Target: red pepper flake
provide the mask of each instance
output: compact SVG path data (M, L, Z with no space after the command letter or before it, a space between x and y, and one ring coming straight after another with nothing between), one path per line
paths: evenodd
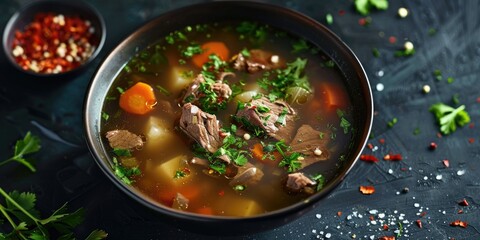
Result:
M222 195L223 197L225 193L224 190L222 190L218 192L218 195L222 197Z
M369 143L368 142L367 146L370 150L374 148L373 144Z
M440 132L436 132L438 133L436 134L438 138L442 138L442 134Z
M342 216L342 212L340 211L338 211L337 214L338 217L341 217Z
M384 144L385 143L385 139L384 138L380 138L382 139L379 139L379 143Z
M373 215L370 215L369 218L370 221L374 221L375 220Z
M95 30L89 21L87 21L77 16L70 16L51 13L53 12L43 12L35 15L33 21L26 25L24 29L16 31L12 45L11 53L21 68L31 71L41 73L57 73L69 71L81 65L89 59L98 44L98 40L94 34Z
M366 195L370 195L374 193L375 191L375 190L374 186L360 186L360 188L359 189L362 194Z
M359 25L363 26L367 25L367 21L366 18L360 18L358 21Z
M430 151L431 150L433 150L437 149L438 145L434 142L431 142L429 146Z
M475 125L473 124L475 123L470 123L469 126L470 129L473 129Z
M389 154L385 155L383 159L389 161L399 161L403 159L402 155L400 154Z
M417 225L419 228L423 228L423 225L421 220L419 219L417 220L416 221Z
M476 99L477 103L480 103L480 97L479 97Z
M378 160L375 156L366 154L360 156L360 160L368 162L378 162Z
M446 168L447 166L447 169L450 165L449 166L449 161L450 160L446 159L442 161Z
M475 139L473 138L469 138L468 141L470 144L474 143L475 141Z
M387 231L388 229L389 231L389 226L386 224L383 225L383 230Z
M339 10L338 14L341 16L345 15L346 11L344 10Z
M395 236L383 236L379 238L377 239L379 240L395 240Z
M392 36L389 37L389 42L392 44L396 43L397 39L396 37Z
M466 199L464 199L458 203L459 205L464 206L469 206L469 204Z
M450 223L450 226L458 226L464 228L466 228L468 225L468 223L460 220L455 220L455 221Z
M458 210L457 214L462 214L464 212L461 208L460 210Z
M428 213L424 211L425 212L423 212L418 216L423 217Z

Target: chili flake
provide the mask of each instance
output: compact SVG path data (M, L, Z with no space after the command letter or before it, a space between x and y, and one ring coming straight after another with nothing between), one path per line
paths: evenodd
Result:
M459 209L461 210L458 210L457 214L462 214L463 213L463 209Z
M403 158L401 154L388 154L384 156L384 160L391 161L399 161L403 159Z
M419 219L417 220L416 221L417 225L419 228L423 228L423 225L421 220Z
M383 236L378 239L379 240L395 240L395 236Z
M466 199L464 199L458 203L460 204L458 205L464 206L468 206L469 204Z
M447 167L448 169L449 165L449 161L450 160L446 159L442 161L446 168Z
M99 40L94 37L95 29L90 22L77 16L66 16L49 12L45 12L36 14L32 22L25 26L24 30L16 30L12 46L12 54L22 69L40 73L59 73L69 71L81 65L89 59L95 50Z
M360 160L368 162L378 162L378 160L375 156L366 154L365 155L361 155L360 158Z
M367 146L370 150L374 148L373 144L369 143L368 142Z
M359 189L362 194L366 195L370 195L374 193L375 191L375 190L374 186L360 186L360 188Z
M435 150L438 146L435 142L431 142L429 146L430 151L431 150Z
M389 42L392 44L396 43L397 39L396 37L392 36L389 37Z
M466 228L468 225L468 223L460 220L455 220L455 221L450 223L450 226L459 226L463 228Z
M342 212L340 211L338 211L337 213L337 217L338 215L339 217L342 216Z
M475 139L473 138L469 138L468 141L470 144L474 143L475 141Z
M382 139L379 139L379 143L384 144L385 143L385 139L384 138L380 138Z
M387 231L388 229L389 231L389 226L386 224L383 225L383 230Z

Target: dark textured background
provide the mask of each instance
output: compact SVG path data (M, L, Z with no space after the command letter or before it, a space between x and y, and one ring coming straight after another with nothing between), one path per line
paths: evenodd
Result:
M466 1L434 0L391 1L388 11L375 11L371 14L372 22L368 27L360 26L358 20L363 17L354 11L352 1L343 0L327 1L304 0L300 1L266 1L299 11L323 23L327 12L333 15L334 23L328 26L350 46L362 62L370 79L374 95L376 114L373 129L374 138L369 141L377 151L367 149L363 152L382 158L386 153L401 153L405 157L401 162L381 161L375 164L359 162L340 186L315 209L296 221L272 231L241 237L245 239L377 239L382 236L398 235L393 231L402 229L399 239L480 239L480 156L478 123L480 112L479 92L480 50L479 1L471 0ZM95 1L90 1L103 15L107 25L107 40L99 58L80 75L56 79L37 79L18 72L7 61L2 53L0 60L0 159L6 159L11 155L14 142L29 130L41 137L43 149L35 155L38 171L35 175L13 163L0 168L0 187L9 190L33 191L38 194L39 208L48 213L68 200L71 209L86 208L86 222L77 229L82 240L86 233L96 228L105 229L109 234L109 239L193 239L209 237L179 230L159 221L118 190L99 170L84 144L81 111L87 84L102 58L120 41L136 28L161 13L199 1L186 1L121 0ZM428 109L431 104L441 101L451 105L453 94L458 94L461 103L465 104L472 118L472 124L448 136L438 137L435 119ZM1 0L0 26L4 27L8 19L25 1ZM414 42L416 54L410 57L394 58L394 51L401 49L406 40ZM358 192L359 185L374 185L377 193L367 196ZM449 223L458 219L469 222L468 228L450 227ZM408 18L400 19L397 15L398 7L407 7L410 11ZM443 80L438 82L432 74L436 68L443 72ZM440 146L434 152L427 149L433 140ZM398 123L392 128L387 128L387 122L398 117ZM432 89L429 94L423 94L421 89L427 83ZM378 58L373 57L371 48L378 48L381 54ZM464 198L471 204L467 208L457 203ZM447 169L441 162L448 158L451 166ZM375 90L378 83L384 84L384 91ZM389 36L397 37L397 43L390 44ZM446 77L454 77L454 83L447 83ZM382 229L384 219L389 226L388 230ZM429 28L436 28L436 34L430 35ZM423 228L418 227L416 220L421 220ZM417 135L412 134L417 127L421 132ZM406 187L410 188L408 194L401 191Z

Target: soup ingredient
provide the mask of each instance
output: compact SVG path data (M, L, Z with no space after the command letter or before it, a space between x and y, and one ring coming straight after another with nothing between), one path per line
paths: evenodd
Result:
M224 109L229 99L232 94L232 90L230 88L227 84L223 83L224 77L235 74L227 72L218 73L218 80L212 79L211 74L204 71L205 74L199 74L193 81L188 88L183 98L183 104L187 103L191 103L197 105L207 112L210 113L214 113L220 109ZM213 77L217 78L216 76Z
M315 181L312 180L300 172L296 172L298 173L292 173L288 174L286 185L287 189L294 192L302 191L303 189L309 185L312 186L316 184Z
M186 103L182 108L182 114L180 120L180 128L189 136L199 144L203 148L207 150L211 153L215 153L222 145L222 141L219 134L220 130L217 119L215 115L204 112L199 108L191 103Z
M291 150L294 152L298 152L302 154L302 160L300 161L302 169L316 162L328 159L329 153L327 149L327 145L330 139L326 138L320 138L320 132L312 128L310 125L305 124L298 128L296 135L291 142ZM315 151L320 151L320 154L315 154Z
M78 67L88 60L95 50L98 40L94 35L95 29L88 20L85 20L77 16L66 16L49 12L45 12L36 14L32 22L25 26L23 30L17 30L14 36L12 47L12 54L22 69L40 73L57 73L66 72Z
M379 10L386 10L388 7L388 0L355 0L354 2L356 10L361 14L364 15L368 15L373 8L375 8Z
M225 61L228 59L229 55L229 50L226 45L222 42L212 41L213 42L209 42L202 44L201 48L202 52L198 54L196 54L192 56L192 61L197 67L202 68L202 67L205 63L209 61L209 57L213 54L217 56L222 60ZM194 52L198 53L198 51Z
M8 194L0 187L0 193L4 198L4 203L0 203L0 211L4 219L9 220L4 222L0 222L2 224L8 222L11 226L13 232L7 233L0 233L0 238L5 239L44 239L48 240L52 233L59 234L59 239L74 239L73 229L83 222L84 209L79 209L71 213L67 213L67 204L65 204L55 211L47 218L41 218L40 213L35 207L37 199L35 193L13 191ZM85 240L105 239L108 234L102 230L93 230Z
M17 140L14 149L14 155L10 158L0 162L0 166L4 165L10 162L17 162L27 167L31 171L35 173L36 169L29 160L26 159L25 156L31 154L38 152L41 148L41 142L38 136L32 135L30 131L26 133L23 139Z
M141 82L137 82L137 83L125 91L121 94L119 104L122 109L127 112L134 114L142 115L147 113L151 111L157 103L157 101L154 93L154 89L148 84Z
M254 22L244 21L239 24L239 25L236 29L237 32L241 34L240 37L241 40L245 39L249 40L252 44L257 46L261 44L267 39L268 33L267 34L268 25L264 25Z
M320 83L318 89L321 101L323 99L323 103L318 101L312 100L311 106L312 110L316 110L319 108L325 108L328 110L335 111L339 108L345 108L347 105L347 101L348 97L341 90L340 92L339 86L330 83L325 81Z
M466 228L468 225L468 223L464 221L458 220L456 220L452 222L451 221L450 226L455 226L453 227L458 226L464 228Z
M245 50L232 57L231 61L233 68L239 71L245 71L249 73L253 73L258 72L264 70L269 70L278 68L282 67L284 63L280 59L278 55L275 55L270 52L264 50L258 49L252 49L254 50L247 51Z
M138 167L134 167L130 168L124 166L120 163L119 163L117 158L113 157L112 159L113 165L112 167L116 176L127 185L131 185L133 182L132 178L141 174L141 172Z
M447 135L452 133L456 131L457 125L461 127L465 125L470 122L470 117L468 113L465 109L465 105L462 105L457 108L456 109L445 104L441 103L436 103L431 106L429 110L431 112L434 114L440 126L440 130L443 134Z
M172 208L180 210L186 210L188 208L189 200L189 199L185 197L185 196L180 193L177 193L173 201Z
M415 54L415 49L413 43L409 41L406 41L404 45L404 49L395 52L395 56L399 57L406 56L410 56L414 54Z
M247 186L253 184L255 184L261 180L264 175L264 174L261 170L250 163L247 163L246 165L239 167L238 168L238 172L235 176L229 183L230 186L236 186L240 185L243 186Z
M108 139L109 143L110 146L115 149L141 149L144 143L141 137L127 130L116 130L108 131L106 134L106 138Z
M359 189L362 194L366 195L370 195L374 193L375 191L375 190L374 186L360 186L360 188Z

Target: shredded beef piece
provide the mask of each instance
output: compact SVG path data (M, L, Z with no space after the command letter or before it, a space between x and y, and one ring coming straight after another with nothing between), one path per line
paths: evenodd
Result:
M229 184L232 186L239 185L247 185L254 184L260 181L264 175L263 171L252 164L248 163L243 166L239 167L238 168L237 173L230 182Z
M240 53L239 53L232 58L231 61L233 68L239 71L245 71L249 73L255 73L259 71L265 70L269 70L279 68L283 66L284 62L280 60L278 56L266 51L258 49L253 49L249 51L249 55L248 57Z
M216 116L212 114L205 113L198 107L190 103L186 103L182 108L182 112L180 120L180 128L189 136L198 143L204 148L213 154L222 144L219 134L220 130Z
M143 146L144 142L140 136L130 132L127 130L120 130L116 130L108 131L106 134L106 138L108 139L109 143L110 146L115 149L139 149Z
M312 180L307 177L302 173L300 172L296 172L298 173L294 173L288 174L286 185L286 188L291 191L296 192L302 191L303 189L309 185L315 185L316 183Z
M274 102L270 102L269 98L263 97L259 99L254 99L250 102L244 105L244 108L239 110L236 115L236 117L244 127L252 131L252 128L258 128L264 130L266 134L279 140L284 140L289 141L292 137L294 129L294 120L295 111L286 102L278 100ZM284 116L284 121L280 123L278 120L280 116Z
M197 104L200 99L205 96L204 92L200 91L200 85L206 82L206 81L203 75L199 74L192 82L187 89L182 101L183 104L188 103ZM219 79L214 82L211 86L211 91L215 92L218 98L218 102L224 101L230 98L232 91L228 85L222 82L226 76L230 76L234 73L228 73L220 73L218 77Z
M328 139L327 135L321 138L320 135L321 133L310 126L305 124L298 129L296 134L290 144L292 152L300 152L303 156L303 160L301 160L301 169L302 169L312 164L322 160L327 160L329 156L329 152L327 150ZM322 153L319 155L315 155L314 151L318 148Z

